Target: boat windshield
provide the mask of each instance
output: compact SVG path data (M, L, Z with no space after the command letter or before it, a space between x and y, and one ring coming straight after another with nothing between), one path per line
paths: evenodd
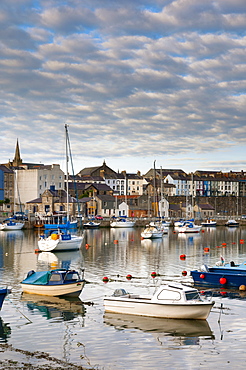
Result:
M196 292L192 291L188 292L190 291L186 292L185 293L187 301L190 300L201 300L201 298L198 291Z

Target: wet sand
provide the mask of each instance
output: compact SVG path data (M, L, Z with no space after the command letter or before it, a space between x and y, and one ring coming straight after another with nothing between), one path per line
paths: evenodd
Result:
M10 345L6 344L0 344L0 369L14 369L47 370L51 369L68 370L85 370L85 368L83 367L68 363L50 356L43 352L33 352L25 351L18 349L14 348Z

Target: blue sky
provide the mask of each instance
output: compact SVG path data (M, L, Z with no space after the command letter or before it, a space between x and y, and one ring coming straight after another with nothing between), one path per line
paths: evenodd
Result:
M13 159L16 141L18 137L23 162L59 163L64 167L64 123L68 124L72 149L75 173L88 166L100 166L104 160L114 170L146 173L156 159L156 167L171 168L180 168L188 172L199 170L245 170L246 67L246 4L245 0L145 0L125 1L72 0L68 1L50 0L37 1L27 0L0 0L0 123L1 127L0 144L0 163Z

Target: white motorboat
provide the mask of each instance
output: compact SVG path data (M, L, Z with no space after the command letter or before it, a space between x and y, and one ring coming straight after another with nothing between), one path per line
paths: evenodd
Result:
M203 226L207 226L212 227L213 226L217 226L217 222L216 221L212 219L209 219L203 222L201 222L202 227Z
M113 228L123 228L134 227L135 223L135 221L131 221L124 218L121 218L111 222L110 225Z
M163 231L152 225L147 225L143 232L141 232L141 237L145 239L163 238Z
M7 221L0 225L0 230L20 230L24 227L24 223L18 222L17 222L10 220L11 221Z
M168 234L169 228L169 226L166 226L166 224L162 222L150 222L150 224L149 225L157 228L157 229L162 231L162 234Z
M199 233L202 227L201 225L197 225L192 222L188 222L188 221L184 223L183 226L180 226L175 229L180 233Z
M141 295L129 294L123 289L117 289L112 296L105 297L104 302L105 312L111 312L125 314L130 314L144 316L178 319L185 319L206 320L215 302L213 301L202 300L198 290L192 287L178 283L171 283L173 284L161 285L152 296L148 295Z
M32 270L28 272L26 277L21 283L21 288L24 293L28 293L41 295L56 296L69 296L78 297L83 289L85 282L84 277L81 278L78 272L74 270L60 269L56 269L54 270L42 271L36 272Z
M100 223L98 222L90 221L88 222L83 224L84 229L85 228L88 228L93 229L98 228L100 227Z
M80 248L84 235L80 236L74 235L67 233L65 234L61 232L57 232L59 233L53 233L49 236L45 238L44 236L40 236L40 238L38 241L38 246L40 251L50 252L51 251L59 251L76 250Z
M225 225L226 226L232 227L236 227L239 226L239 222L235 221L237 220L231 219L227 221Z

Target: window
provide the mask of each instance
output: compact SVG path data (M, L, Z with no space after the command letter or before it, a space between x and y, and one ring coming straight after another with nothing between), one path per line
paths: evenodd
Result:
M60 275L58 274L52 274L50 280L50 281L57 282L61 280L60 277Z
M179 292L169 290L167 291L168 290L163 290L159 293L157 298L160 300L175 300L177 301L181 299L181 296Z

